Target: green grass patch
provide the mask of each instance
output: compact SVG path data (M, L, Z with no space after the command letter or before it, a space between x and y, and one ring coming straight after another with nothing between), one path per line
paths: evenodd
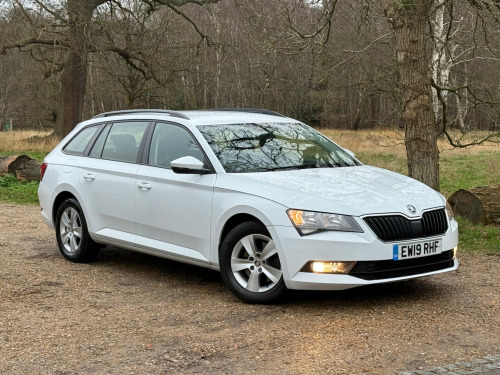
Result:
M440 181L441 191L447 198L455 192L460 189L467 189L475 187L496 184L500 183L500 152L480 152L482 153L463 155L454 155L452 156L442 155L440 159Z
M364 164L378 167L386 169L402 174L407 175L408 173L407 163L407 159L404 157L383 153L368 152L360 152L356 154L356 158L358 158Z
M21 204L38 204L38 197L37 192L39 183L34 181L32 182L19 182L14 175L10 174L5 175L0 177L0 201Z
M25 151L21 152L17 151L3 151L0 156L13 156L13 155L17 156L22 155L26 155L31 158L34 159L39 162L43 162L43 161L45 157L48 153L47 152L39 151Z
M479 252L487 254L491 254L500 255L500 227L496 226L491 226L475 225L466 219L459 217L455 217L459 224L459 252L470 253L468 254Z

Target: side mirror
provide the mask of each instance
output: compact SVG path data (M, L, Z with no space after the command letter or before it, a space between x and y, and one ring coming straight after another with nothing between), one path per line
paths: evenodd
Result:
M173 172L180 174L203 174L212 173L212 171L204 167L204 163L197 159L191 156L186 156L173 160L170 164Z
M346 149L342 149L353 158L355 158L355 153L350 150Z

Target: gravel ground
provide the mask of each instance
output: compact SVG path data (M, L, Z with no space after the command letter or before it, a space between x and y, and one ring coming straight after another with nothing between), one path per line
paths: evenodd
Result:
M425 369L408 372L401 372L400 375L474 375L478 374L485 375L500 375L500 354L497 354L475 359L468 362L460 362L443 366L436 367L431 369Z
M91 264L72 264L59 255L53 232L43 223L37 207L0 204L0 374L139 374L204 373L225 374L246 373L273 374L279 373L388 374L434 368L457 362L464 362L500 353L500 278L498 257L490 255L460 256L461 266L457 272L412 281L336 292L293 292L283 304L270 306L244 304L227 292L217 272L113 248L103 251L97 261Z

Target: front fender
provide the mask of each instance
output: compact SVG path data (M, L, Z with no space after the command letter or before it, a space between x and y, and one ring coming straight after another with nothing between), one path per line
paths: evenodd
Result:
M263 198L248 194L220 189L215 189L212 206L211 229L211 263L217 267L219 264L219 246L223 230L225 225L231 217L240 214L245 214L253 216L260 221L267 227L278 225L288 226L292 226L290 221L286 213L287 207L273 201ZM281 249L277 249L281 259L284 259Z

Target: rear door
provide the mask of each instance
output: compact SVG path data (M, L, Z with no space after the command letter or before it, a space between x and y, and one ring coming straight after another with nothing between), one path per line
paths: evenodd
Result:
M136 233L134 200L136 175L138 168L138 160L144 146L145 136L148 125L148 121L131 121L108 124L99 135L87 157L81 159L79 166L81 192L87 213L87 219L90 232L95 233L105 238L118 238L124 242L134 242Z
M170 162L180 157L187 156L192 156L207 164L205 156L196 140L187 129L178 125L167 123L156 123L150 144L146 151L147 160L145 165L140 166L137 173L135 198L136 204L137 243L150 249L201 262L208 262L210 253L210 220L213 191L216 174L176 174L170 168Z

